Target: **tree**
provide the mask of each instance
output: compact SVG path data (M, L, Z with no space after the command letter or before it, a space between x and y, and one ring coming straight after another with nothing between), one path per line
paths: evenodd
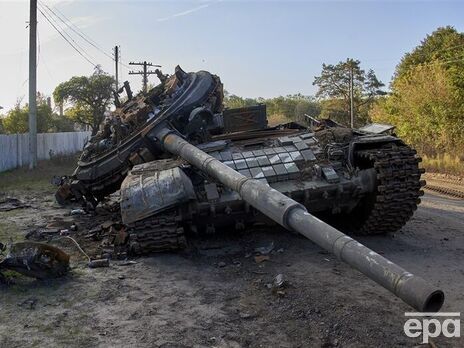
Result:
M317 117L320 112L320 106L314 97L306 96L299 94L283 96L268 99L260 98L244 98L234 95L232 95L225 91L224 104L229 108L237 108L262 104L266 104L268 117L274 123L287 122L293 120L305 123L307 121L304 114L307 114L313 117Z
M104 72L100 67L96 67L95 71L90 77L82 76L73 77L69 80L57 86L53 94L54 99L57 104L67 103L70 104L70 109L66 110L66 116L70 119L77 123L90 126L92 129L92 135L96 134L100 125L104 118L104 114L108 109L113 97L113 91L115 86L115 82L113 78Z
M239 108L243 107L256 105L259 103L256 99L250 98L243 98L233 94L231 94L227 91L224 91L224 103L225 107L233 109L234 108Z
M368 120L368 115L367 111L377 96L386 94L382 89L384 85L376 76L373 70L369 70L367 73L361 69L359 60L355 60L348 58L344 63L342 61L335 65L329 64L323 64L322 67L321 75L315 77L313 84L318 87L316 97L326 100L339 100L339 102L329 103L332 107L339 104L340 108L326 113L332 115L338 115L337 121L342 123L349 124L350 114L350 101L351 79L353 84L353 105L356 118L357 124L364 123Z
M0 134L6 133L5 132L3 122L4 122L5 114L4 116L1 112L0 115ZM0 107L0 111L2 108L3 107Z
M462 54L464 50L464 33L460 33L454 28L450 26L440 27L429 35L411 52L405 54L396 68L394 79L403 76L410 69L422 64L431 63L435 61L446 62L451 62L444 65L446 70L453 70L453 73L458 73L457 79L464 84L464 74L463 69L455 69L461 60L460 66L462 67Z
M4 132L11 134L28 132L29 128L28 124L29 114L29 107L27 104L22 107L19 101L14 108L8 112L2 123L3 123ZM37 100L37 133L43 133L48 132L53 125L53 112L48 104L44 95L38 93Z
M439 28L428 36L411 52L406 54L396 68L396 72L391 84L391 94L377 103L370 113L373 120L395 124L398 134L417 148L421 153L432 156L447 153L455 153L464 147L464 33L458 33L453 27Z

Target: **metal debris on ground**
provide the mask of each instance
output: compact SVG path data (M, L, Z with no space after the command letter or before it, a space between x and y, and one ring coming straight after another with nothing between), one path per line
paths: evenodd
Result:
M70 233L69 229L62 229L59 234L61 235L59 236L68 236Z
M109 267L110 263L109 264L109 259L108 259L104 258L106 259L102 259L90 260L88 263L88 267L91 268L96 268Z
M25 239L30 240L48 240L54 236L58 235L60 232L60 230L56 228L38 228L30 231L25 235Z
M83 215L87 213L82 209L72 209L70 213L72 214L70 215Z
M69 269L69 255L57 247L41 243L33 242L19 242L11 245L6 256L0 263L0 270L12 270L27 276L39 279L56 278L65 275Z
M116 264L119 266L129 266L137 264L137 262L132 260L128 260L124 261Z
M282 289L286 287L288 283L287 282L283 274L278 274L274 279L274 287L280 289Z
M271 242L269 245L255 248L255 252L260 254L262 255L266 255L272 252L274 248L274 242Z
M26 208L30 207L31 206L23 202L18 199L10 197L5 197L7 198L0 199L0 211L10 211L12 210Z
M288 284L286 280L285 279L283 274L278 274L274 279L272 287L272 292L275 294L279 296L283 296L286 294L285 290Z

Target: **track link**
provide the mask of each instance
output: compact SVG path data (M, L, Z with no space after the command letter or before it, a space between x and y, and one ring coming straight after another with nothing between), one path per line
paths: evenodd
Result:
M129 253L134 254L143 254L176 250L185 248L187 244L183 228L179 226L179 222L175 213L176 212L172 212L141 220L130 226L128 246L129 244Z
M416 155L416 151L405 145L389 144L377 149L362 150L357 153L356 157L365 163L370 163L377 172L377 189L375 193L369 197L364 204L363 215L357 222L358 227L357 232L360 234L380 234L392 232L399 230L412 216L417 207L420 202L420 198L424 193L420 188L425 185L425 181L420 179L423 169L419 168L418 164L422 159Z

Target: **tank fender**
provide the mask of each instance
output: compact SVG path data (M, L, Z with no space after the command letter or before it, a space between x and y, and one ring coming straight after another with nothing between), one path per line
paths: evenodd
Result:
M167 209L187 202L196 198L192 182L180 167L176 167L158 171L137 171L137 165L124 180L121 186L121 210L122 220L124 224L130 224L143 219Z
M348 152L349 150L348 156L349 164L353 167L355 166L354 155L355 151L358 151L364 149L376 148L389 143L394 143L400 145L405 145L405 143L400 139L396 137L388 135L373 135L371 136L364 136L357 138L350 142Z

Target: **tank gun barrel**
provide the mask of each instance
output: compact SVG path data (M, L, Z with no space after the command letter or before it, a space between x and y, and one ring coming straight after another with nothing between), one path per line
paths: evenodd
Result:
M276 222L288 229L298 232L326 250L334 254L341 260L347 263L390 291L417 310L423 312L434 312L440 309L444 301L444 295L443 291L431 285L421 278L407 271L307 212L306 208L292 199L258 180L246 177L196 147L168 128L158 128L152 133L166 151L179 156L200 170L206 173L227 187L239 193L246 202Z

